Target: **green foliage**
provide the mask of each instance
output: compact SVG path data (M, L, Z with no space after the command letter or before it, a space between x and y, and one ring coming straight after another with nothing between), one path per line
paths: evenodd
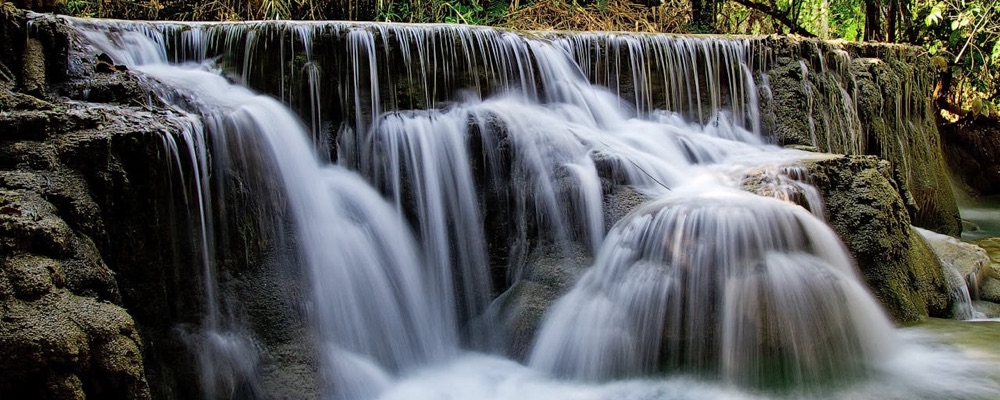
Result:
M95 16L96 5L93 1L85 0L67 0L63 6L62 12L66 14L83 17L91 17Z
M288 0L264 0L260 2L258 14L262 16L263 19L274 19L285 20L291 18L290 7Z
M506 15L510 9L510 4L505 0L489 0L485 1L473 0L404 0L402 1L380 1L377 6L378 9L376 19L381 21L400 22L435 23L456 23L476 25L494 25L501 21Z
M953 82L947 95L951 102L969 111L974 115L994 115L1000 98L1000 17L1000 2L993 0L951 1L929 0L915 5L914 18L924 22L916 43L922 45L933 55L946 59L950 65Z
M7 18L17 12L17 7L12 3L14 2L0 0L0 17Z

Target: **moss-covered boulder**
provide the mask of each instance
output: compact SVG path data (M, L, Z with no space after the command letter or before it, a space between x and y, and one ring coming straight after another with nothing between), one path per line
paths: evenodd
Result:
M141 399L150 397L141 355L141 341L133 320L123 308L106 300L117 300L117 286L88 239L72 229L56 212L56 207L32 191L0 189L0 232L5 239L0 245L4 251L0 259L0 347L5 350L0 362L0 397L56 399L77 398ZM94 262L83 262L89 255L98 259ZM90 247L78 243L89 243Z
M1000 304L1000 279L990 277L984 280L980 285L979 298L982 300Z
M859 155L874 155L888 161L893 169L900 171L898 181L909 195L903 197L910 220L914 225L955 236L962 230L957 207L942 157L941 142L929 98L934 80L934 71L926 52L911 46L818 41L805 39L770 38L765 41L774 53L775 60L765 71L771 84L761 89L763 131L781 145L810 145L826 152Z
M983 314L983 318L1000 318L1000 304L991 302L983 301L973 301L973 307L976 312Z
M982 300L1000 304L1000 238L993 237L980 240L974 243L983 248L988 255L990 263L976 276L977 284L976 290L972 294L973 300Z
M902 187L891 172L890 163L871 156L845 156L845 157L809 162L811 179L826 200L827 219L854 257L866 283L893 319L899 323L917 321L926 316L945 317L950 316L951 304L947 283L938 259L918 233L911 227L908 213L900 194Z
M991 275L992 267L992 261L986 250L977 245L960 241L952 237L917 228L920 233L940 260L943 267L946 268L945 272L954 293L968 292L971 299L978 298L981 284Z
M3 306L4 323L0 325L0 344L5 351L0 367L4 379L0 381L0 393L6 398L32 398L55 399L78 398L135 399L150 398L145 378L141 354L141 342L132 320L125 310L115 305L90 298L77 296L64 289L57 289L37 299L5 302Z

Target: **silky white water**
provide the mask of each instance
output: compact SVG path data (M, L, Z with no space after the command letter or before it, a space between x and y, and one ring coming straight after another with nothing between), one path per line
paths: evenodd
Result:
M771 398L989 398L999 394L993 381L978 372L987 366L897 332L862 285L843 245L820 218L822 206L813 189L789 165L811 154L768 145L761 137L755 85L745 42L716 39L635 39L631 54L635 64L653 53L667 70L692 79L665 84L676 89L664 104L654 104L650 77L633 64L631 101L611 82L619 65L589 58L581 48L603 36L532 38L483 28L384 25L290 24L297 38L288 43L307 47L303 68L308 79L308 116L300 118L279 101L233 82L253 82L252 42L277 31L246 25L181 25L72 20L78 32L94 47L146 79L150 90L191 121L189 130L170 140L177 164L189 163L195 179L205 273L206 317L191 348L198 354L205 398L232 397L241 383L252 387L241 395L258 396L262 344L241 317L218 304L240 301L217 294L219 266L212 256L212 200L207 182L238 164L274 183L276 191L258 194L290 228L286 234L296 253L283 268L301 269L309 296L304 306L314 336L321 395L338 399L630 399ZM527 361L472 350L499 351L489 345L506 327L486 326L486 335L474 334L469 327L503 289L522 279L531 241L551 243L564 250L579 242L595 260L546 313ZM324 78L311 37L327 30L343 33L350 57L339 103L351 107L332 144L327 138L323 93L315 84ZM403 85L384 78L379 50L391 37L404 56L410 80L422 82L418 109L399 108L399 99L383 99L386 88ZM605 188L629 184L651 199L605 232ZM436 74L462 75L479 62L486 73L454 97L442 102ZM505 233L506 275L494 274L488 232ZM767 198L742 190L741 183L750 173L776 174ZM223 63L245 45L241 75L226 78ZM804 208L783 189L790 184L805 193ZM228 53L215 55L211 41L222 41Z

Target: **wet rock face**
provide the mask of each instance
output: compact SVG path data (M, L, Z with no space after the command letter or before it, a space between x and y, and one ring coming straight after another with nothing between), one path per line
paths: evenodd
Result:
M119 304L121 299L113 273L103 262L90 238L61 217L62 210L44 198L46 192L19 187L17 176L9 171L0 171L0 235L4 238L0 243L0 312L0 345L5 349L0 368L0 398L97 398L140 399L149 397L141 356L141 339L132 318ZM59 174L50 170L35 172L40 176ZM11 142L0 142L0 147L10 146Z
M974 243L979 246L988 254L986 265L981 268L975 276L970 276L970 292L971 297L974 302L974 307L988 318L995 318L1000 316L1000 238L987 238Z
M928 244L941 261L944 267L954 269L965 283L972 296L976 295L979 283L989 276L992 270L990 258L985 249L979 246L961 241L952 237L920 229L920 234L925 238Z
M521 279L494 300L484 314L484 319L490 320L489 326L504 326L502 333L490 332L479 332L483 335L487 335L498 349L516 360L526 361L535 342L536 336L546 313L556 300L570 290L577 279L592 264L592 257L587 255L588 251L580 244L574 244L567 247L548 244L543 244L534 248L527 258Z
M148 245L139 247L136 242L157 243L163 232L153 207L146 206L157 196L147 189L160 184L155 174L136 176L139 170L125 171L131 165L149 164L159 146L159 134L174 128L161 116L143 109L78 102L68 86L110 87L101 80L67 74L66 57L70 42L64 27L47 20L35 22L29 35L24 14L4 14L0 26L0 67L5 73L0 80L0 206L0 345L5 351L0 363L0 398L72 399L77 398L138 399L151 398L143 353L151 350L142 336L151 337L148 325L144 333L126 309L164 311L157 297L170 283L147 278L158 270L154 264L171 259ZM115 80L136 82L122 73L115 73ZM129 262L137 259L147 259L146 264ZM149 199L129 203L136 197Z
M778 144L816 146L820 151L856 155L873 155L888 161L892 169L899 170L899 182L912 199L904 198L910 219L913 225L956 236L961 230L958 212L941 153L941 142L929 98L935 77L928 56L917 48L897 45L841 43L776 38L767 40L777 60L766 72L771 85L761 92L763 133L771 135Z
M813 181L826 201L826 212L828 221L854 257L867 285L896 322L912 322L927 316L950 317L951 307L948 286L939 261L920 235L911 228L907 210L899 194L901 186L891 172L889 163L870 156L848 156L814 162L809 165Z

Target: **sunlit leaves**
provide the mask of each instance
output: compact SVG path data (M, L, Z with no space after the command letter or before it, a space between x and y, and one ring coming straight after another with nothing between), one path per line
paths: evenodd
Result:
M925 26L930 27L935 25L941 22L944 18L944 13L947 9L947 5L942 2L934 4L929 13L925 18Z

